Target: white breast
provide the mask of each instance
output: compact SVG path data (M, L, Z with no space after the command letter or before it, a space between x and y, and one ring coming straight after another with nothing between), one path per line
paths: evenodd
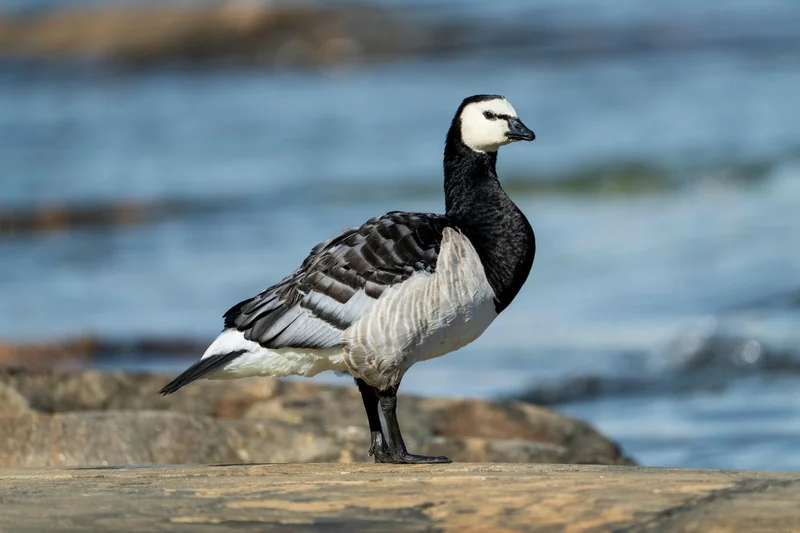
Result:
M418 361L435 358L463 347L480 336L496 317L494 295L478 255L471 243L464 235L450 228L445 228L435 273L418 273L399 285L388 289L364 316L343 333L345 362L352 373L381 390L398 383L409 367Z

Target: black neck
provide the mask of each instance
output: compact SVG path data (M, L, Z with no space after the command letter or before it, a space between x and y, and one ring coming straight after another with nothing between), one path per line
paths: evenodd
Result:
M460 213L470 209L475 192L492 185L495 181L499 186L496 171L497 152L477 152L469 148L460 141L451 143L449 138L445 148L444 167L444 174L445 202L447 215L456 216Z
M496 172L497 152L476 152L465 145L460 138L460 122L456 118L448 134L444 158L446 217L469 238L481 258L488 280L495 293L498 314L509 305L521 288L527 277L533 262L535 251L535 236L526 218L501 187Z

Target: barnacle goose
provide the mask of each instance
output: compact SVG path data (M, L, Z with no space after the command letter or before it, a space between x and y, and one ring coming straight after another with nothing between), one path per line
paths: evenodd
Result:
M371 433L370 453L378 463L449 463L449 458L408 454L396 417L397 390L405 373L416 362L441 356L473 342L512 301L529 275L535 252L535 237L526 218L501 187L496 172L497 148L515 141L535 139L504 96L478 95L466 98L459 107L447 135L444 156L445 215L393 211L317 245L297 270L257 296L238 303L224 314L224 329L199 360L159 391L167 395L200 378L221 379L260 376L315 375L327 369L352 374L361 393ZM388 440L384 436L378 410L384 414Z

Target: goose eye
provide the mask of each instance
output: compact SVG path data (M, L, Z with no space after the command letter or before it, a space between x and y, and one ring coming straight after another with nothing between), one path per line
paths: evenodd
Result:
M496 118L495 114L490 111L484 111L484 113L483 114L485 118L490 120Z

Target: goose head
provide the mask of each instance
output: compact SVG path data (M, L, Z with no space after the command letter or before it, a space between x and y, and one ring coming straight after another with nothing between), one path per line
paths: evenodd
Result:
M521 122L514 108L503 96L495 95L477 95L465 98L456 114L452 130L459 133L461 142L470 149L477 152L496 152L499 147L517 141L531 141L535 139L535 134Z

